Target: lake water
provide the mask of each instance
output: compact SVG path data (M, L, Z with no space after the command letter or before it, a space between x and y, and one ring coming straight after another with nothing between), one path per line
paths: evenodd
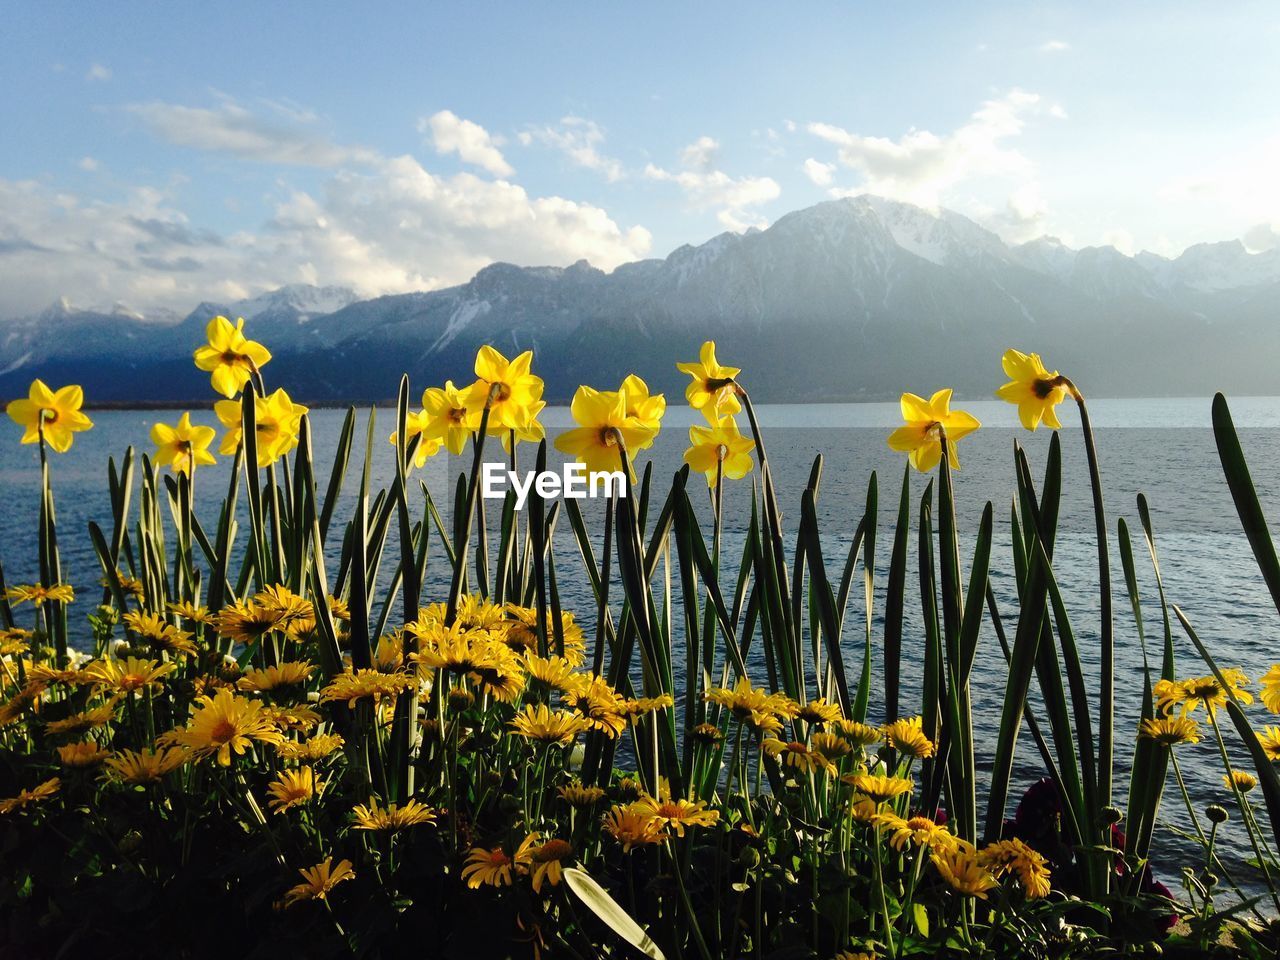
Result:
M1144 492L1150 504L1168 597L1184 609L1221 665L1239 665L1255 681L1280 654L1276 641L1280 619L1257 571L1220 472L1206 397L1091 401L1107 500L1115 594L1116 664L1117 800L1123 800L1141 689L1141 659L1115 541L1116 520L1123 516L1141 537L1134 498ZM903 463L884 441L900 420L896 403L865 404L766 406L759 410L786 526L793 535L800 499L814 457L822 454L825 462L819 509L827 561L837 577L864 505L868 476L876 470L880 480L877 613L881 610ZM90 611L101 574L85 529L92 519L109 530L106 457L120 457L131 443L148 454L151 423L177 419L172 411L98 411L93 431L78 436L70 453L52 458L63 565L80 598L71 621ZM1012 453L1015 442L1024 444L1035 472L1042 472L1050 433L1021 431L1012 407L996 401L955 402L983 420L984 428L960 443L961 471L954 476L965 567L985 502L995 507L996 533L991 576L1012 634L1014 611L1009 515L1013 492ZM1064 495L1055 563L1087 672L1095 678L1098 656L1097 571L1087 470L1075 410L1063 404ZM17 446L17 426L10 424L0 468L0 558L10 585L36 579L34 535L38 504L38 457L35 448ZM1264 508L1273 521L1280 517L1280 398L1238 398L1231 406ZM984 629L972 682L980 769L990 763L1005 682L1004 661L990 627ZM556 536L557 566L565 605L589 625L592 607L572 533L562 522ZM1195 806L1227 801L1213 747L1208 740L1181 751ZM679 466L694 413L681 407L670 410L651 456L658 486ZM920 640L917 596L910 591L903 660L904 709L918 708ZM741 482L726 484L725 550L735 569L749 508L750 486ZM320 409L312 413L318 475L324 483L344 412ZM228 457L199 473L199 513L210 532L227 478ZM1150 565L1140 538L1133 547L1150 640L1160 647L1159 609ZM385 486L391 474L392 411L379 409L373 476ZM442 508L451 500L450 485L461 465L444 456L433 459L422 475ZM1195 850L1162 833L1157 842L1165 882L1176 887L1176 865L1198 859ZM846 660L854 671L860 660L861 590L855 590L846 629ZM1019 746L1017 775L1025 783L1041 774L1034 745L1025 734ZM1180 631L1175 634L1180 676L1207 672ZM335 521L350 519L359 475L359 444ZM437 545L428 570L427 599L441 596L445 565ZM566 408L547 410L544 418L551 436L572 423ZM600 547L600 503L583 501L583 511ZM1162 811L1179 825L1186 825L1171 784ZM912 480L917 505L926 481L916 473ZM710 519L709 505L696 497L704 522ZM211 411L194 420L217 426ZM533 447L521 447L526 466L531 464ZM914 584L914 539L908 583ZM1257 726L1264 718L1260 706L1252 715ZM364 411L356 434L364 437Z

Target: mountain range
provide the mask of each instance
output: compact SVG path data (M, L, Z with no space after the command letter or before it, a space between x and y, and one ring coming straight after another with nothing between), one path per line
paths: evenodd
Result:
M863 196L830 201L786 215L764 230L722 234L698 246L681 246L665 258L627 263L606 274L583 261L561 268L491 264L460 287L363 299L346 288L293 285L238 303L202 303L187 315L140 314L120 305L105 313L71 308L64 300L39 314L0 324L0 396L18 396L37 375L53 385L80 382L93 403L209 402L209 381L190 361L211 315L245 316L247 333L274 352L265 377L306 403L388 400L406 370L416 391L444 380L469 381L474 350L487 342L509 354L532 348L550 400L566 400L581 381L607 388L636 371L655 389L679 392L687 378L674 371L675 360L694 358L703 339L717 339L721 361L741 366L754 397L764 402L885 399L952 385L959 395L988 397L1000 378L998 358L1007 346L1036 351L1095 396L1196 395L1223 388L1238 393L1274 394L1280 348L1280 248L1252 254L1238 241L1198 244L1172 259L1146 252L1130 257L1109 246L1073 249L1048 236L1014 246L960 214Z

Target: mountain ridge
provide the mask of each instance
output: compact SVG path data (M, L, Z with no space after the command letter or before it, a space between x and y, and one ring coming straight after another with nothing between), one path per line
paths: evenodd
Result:
M663 390L681 386L673 365L709 336L721 341L721 356L746 368L760 400L883 399L909 388L922 393L933 383L989 392L994 360L1007 345L1040 352L1100 394L1168 394L1228 386L1275 393L1265 355L1280 347L1273 305L1280 290L1280 249L1251 254L1238 240L1195 245L1173 259L1146 252L1130 257L1110 247L1071 248L1048 236L1013 246L961 214L867 196L834 200L787 214L765 230L721 234L702 244L680 246L665 258L630 262L606 274L583 260L565 267L523 267L494 262L457 287L361 299L349 289L293 284L235 304L202 303L183 318L145 316L118 304L111 312L77 311L64 301L40 314L0 325L0 395L17 394L34 375L83 383L91 397L108 403L207 399L207 382L189 363L211 315L246 316L249 333L274 351L268 379L311 401L386 399L406 369L416 386L468 377L474 348L486 341L508 352L534 348L552 400L566 399L578 382L606 384L635 369Z

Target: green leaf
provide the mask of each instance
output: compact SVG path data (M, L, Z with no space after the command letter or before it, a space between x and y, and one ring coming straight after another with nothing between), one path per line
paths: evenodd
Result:
M564 869L563 875L566 885L582 904L588 908L622 939L653 960L665 960L665 956L657 945L632 917L587 873L578 867Z

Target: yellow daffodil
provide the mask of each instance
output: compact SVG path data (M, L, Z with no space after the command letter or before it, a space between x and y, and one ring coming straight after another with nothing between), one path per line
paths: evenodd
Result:
M428 422L424 412L417 412L409 411L406 418L406 451L412 444L412 440L416 437L420 438L414 453L414 464L419 468L423 467L428 459L439 451L442 445L439 439L428 435L426 428ZM392 433L389 438L390 442L393 446L398 445L399 438L398 431Z
M650 394L648 386L644 380L634 373L625 378L619 389L624 399L626 416L652 431L652 437L645 446L651 446L659 431L666 408L665 396L661 394Z
M302 417L308 413L308 407L293 403L286 390L278 389L268 397L255 397L255 417L258 467L266 467L297 446ZM219 448L219 453L232 456L241 444L242 414L240 401L225 400L216 402L213 409L226 430Z
M260 370L271 358L270 352L261 344L247 339L243 332L245 320L239 317L234 325L225 317L218 316L211 319L206 328L207 343L194 351L194 360L197 368L211 373L212 389L228 398L232 398L245 386L253 372Z
M475 373L478 379L467 391L467 408L479 416L487 405L489 411L488 434L498 436L513 431L530 429L537 412L535 405L542 399L543 381L531 372L532 351L525 351L511 361L489 344L480 348L475 361Z
M1011 380L996 391L996 396L1018 407L1020 421L1026 429L1033 431L1042 423L1052 429L1058 430L1061 426L1054 408L1064 400L1070 390L1070 382L1056 371L1048 371L1037 353L1025 354L1010 348L1002 357L1002 367Z
M427 389L422 396L422 427L424 435L441 443L453 456L462 454L473 434L479 429L480 410L468 408L466 393L455 386L452 380L447 380L443 388L436 387Z
M708 414L710 426L691 426L689 436L691 445L684 454L684 460L692 469L705 475L710 487L715 487L718 473L723 479L740 479L753 469L751 452L755 447L755 441L742 435L732 416L724 416L712 421L708 413L713 407L703 407L704 414Z
M53 391L41 379L35 379L30 387L28 397L13 400L5 407L9 417L25 429L21 444L37 443L42 436L53 450L62 454L71 448L74 433L89 430L94 424L80 411L83 404L83 392L80 386L72 385Z
M678 370L691 376L693 381L686 387L686 399L693 408L701 410L710 406L714 412L708 415L708 419L715 419L722 415L731 415L740 412L741 406L737 396L736 378L740 372L740 368L724 366L717 361L715 341L705 341L701 348L699 362L676 363Z
M657 431L645 426L638 419L627 416L625 398L621 392L599 391L587 386L579 386L571 403L571 413L578 426L555 439L556 448L574 457L586 466L588 472L606 473L622 469L622 450L630 453L650 444Z
M893 432L888 439L888 445L896 451L908 453L911 464L921 472L929 472L939 463L942 454L943 438L945 434L949 466L953 469L959 469L959 462L956 452L956 442L979 428L980 422L967 412L950 410L952 390L945 389L935 392L929 400L910 393L903 393L900 404L905 424Z
M213 465L217 460L207 450L217 435L213 427L191 424L190 413L184 412L175 427L160 422L153 425L150 433L152 441L157 447L154 458L157 463L167 465L176 473L189 475L197 465Z

